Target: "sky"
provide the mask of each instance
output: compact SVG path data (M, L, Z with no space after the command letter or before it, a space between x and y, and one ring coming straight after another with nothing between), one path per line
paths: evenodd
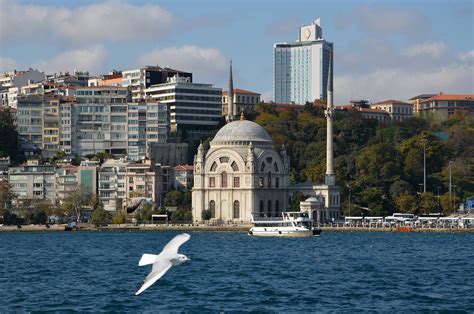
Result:
M48 73L63 71L87 70L94 74L107 73L114 69L123 70L149 65L167 66L193 72L195 82L214 84L225 89L228 84L229 59L233 61L234 87L261 93L264 100L272 101L273 59L273 43L296 41L300 26L307 25L317 18L321 18L324 39L334 43L334 92L336 104L344 104L353 99L366 99L373 102L389 99L405 100L422 93L474 93L474 0L399 0L395 1L317 0L226 0L167 0L161 1L101 0L61 1L0 0L0 70L35 68Z

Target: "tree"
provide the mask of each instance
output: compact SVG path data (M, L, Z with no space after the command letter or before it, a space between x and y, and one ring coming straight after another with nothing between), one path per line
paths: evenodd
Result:
M396 205L401 212L408 213L415 213L418 205L416 197L410 194L406 193L400 195L395 198L395 201Z
M91 219L90 221L91 223L97 225L95 226L101 225L108 224L112 222L112 214L105 210L102 204L100 204L92 213Z
M206 209L201 212L201 216L202 220L206 221L211 219L212 217L212 212L208 209Z
M300 211L300 202L305 201L308 197L306 196L302 193L298 191L297 191L293 193L290 200L289 209L287 210L292 211Z
M15 127L14 119L13 115L9 109L0 108L0 157L10 156L12 164L16 164L24 160L24 156L19 152L18 147L18 134Z
M124 224L126 220L127 215L126 211L118 211L113 218L112 221L113 224Z
M69 193L63 201L63 206L65 213L69 216L75 216L77 221L81 220L82 214L82 206L92 206L94 210L97 205L97 197L88 193L87 193L85 189L81 187Z
M420 204L419 202L420 213L427 214L436 211L438 201L434 194L430 192L425 192L427 193L422 193L421 195Z

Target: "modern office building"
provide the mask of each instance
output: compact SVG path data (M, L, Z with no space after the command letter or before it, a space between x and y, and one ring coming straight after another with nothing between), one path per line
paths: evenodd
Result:
M304 105L307 102L312 102L316 99L327 99L327 83L329 64L330 60L329 56L333 49L333 44L323 39L319 17L311 24L300 28L299 39L295 42L275 43L273 49L274 69L274 77L273 81L274 93L274 99L276 103L292 104L291 103Z
M177 76L168 79L168 83L155 85L148 88L145 91L146 96L161 103L169 105L171 131L179 132L180 130L188 133L194 130L206 130L213 129L218 125L221 120L222 94L222 89L214 87L212 84L204 84L192 83L189 78Z
M146 67L131 70L127 70L122 72L122 86L126 87L130 87L131 92L133 101L143 100L145 95L144 91L153 85L166 83L169 78L176 76L187 78L189 82L192 82L192 73L176 70L168 67L162 68L158 66L144 66Z

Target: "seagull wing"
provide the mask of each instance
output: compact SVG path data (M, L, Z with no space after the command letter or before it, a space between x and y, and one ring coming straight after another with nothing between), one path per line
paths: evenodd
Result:
M190 239L190 235L185 233L184 233L174 237L167 245L163 248L162 253L169 254L174 255L172 254L177 254L179 247Z
M159 258L153 265L152 270L149 274L145 279L143 284L140 288L135 294L135 295L139 295L140 294L152 285L158 280L171 268L172 264L170 260L165 258Z

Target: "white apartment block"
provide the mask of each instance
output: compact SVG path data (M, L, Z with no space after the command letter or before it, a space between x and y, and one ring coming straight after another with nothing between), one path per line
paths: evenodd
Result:
M189 130L196 129L211 129L218 125L221 120L222 104L222 89L214 87L212 84L204 84L192 83L186 78L176 76L168 80L168 83L155 85L145 90L146 96L161 103L169 105L171 131L176 131L179 129L185 129Z
M99 177L98 181L99 185L98 189L99 193L99 198L103 205L105 210L112 212L115 212L123 209L126 203L127 196L126 185L127 168L128 162L122 159L117 160L111 159L103 163L99 170Z

